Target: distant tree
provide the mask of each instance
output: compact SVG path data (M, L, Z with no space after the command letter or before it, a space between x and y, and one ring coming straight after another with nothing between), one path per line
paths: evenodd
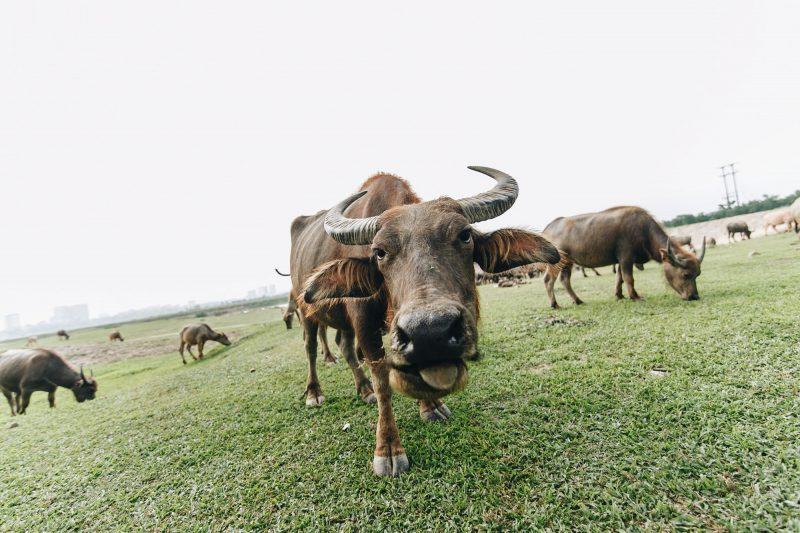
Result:
M783 197L772 195L763 195L762 199L753 200L746 202L741 205L732 207L728 209L721 205L717 210L709 213L689 214L681 214L670 220L664 222L665 226L672 227L701 222L773 209L790 205L796 199L800 196L800 190L796 190L795 192Z

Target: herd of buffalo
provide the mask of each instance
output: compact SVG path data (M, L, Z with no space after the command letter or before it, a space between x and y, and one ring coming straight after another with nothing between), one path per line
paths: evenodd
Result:
M420 416L426 421L445 420L452 414L441 398L465 387L468 381L467 361L478 358L478 322L480 310L476 284L476 264L484 276L525 267L544 274L544 284L551 306L557 307L553 288L558 277L575 304L583 303L571 286L572 268L590 269L616 265L615 297L623 299L623 282L630 300L641 299L634 286L633 269L651 260L660 263L669 286L684 300L699 299L697 281L707 247L716 243L704 240L698 252L688 241L669 236L660 223L640 207L616 207L599 212L555 219L540 233L510 228L481 233L472 224L497 217L512 207L519 193L517 182L506 173L488 167L468 167L496 181L493 188L469 198L422 201L403 178L381 172L364 182L357 192L326 211L295 218L291 225L290 273L292 288L284 318L289 329L296 315L302 325L308 366L305 394L306 406L321 406L325 399L317 371L318 339L323 343L325 360L336 361L327 345L326 329L336 329L336 342L353 375L355 391L364 403L377 404L378 415L373 470L379 476L397 476L410 468L392 409L392 392L399 392L418 400ZM0 357L0 388L14 413L24 414L33 391L46 391L52 407L57 386L71 389L79 402L94 399L98 382L48 349L12 350ZM185 365L184 350L197 360L190 347L196 346L200 359L207 341L231 344L226 334L214 332L207 324L192 324L181 330L179 352ZM782 223L799 231L800 199L784 212L769 215L765 229ZM728 224L728 238L750 237L751 231L744 222ZM110 340L124 340L117 331ZM57 336L70 338L63 329Z

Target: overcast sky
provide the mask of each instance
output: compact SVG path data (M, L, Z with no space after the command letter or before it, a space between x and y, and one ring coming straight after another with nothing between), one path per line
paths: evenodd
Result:
M0 15L0 315L19 311L25 324L49 318L55 305L88 302L93 315L156 304L239 297L258 285L289 286L272 268L288 268L290 220L336 204L378 169L405 176L423 198L470 195L491 186L489 178L466 170L468 164L492 165L517 177L522 194L512 210L482 228L511 225L541 228L554 217L625 204L639 204L661 218L715 208L723 196L718 166L735 160L744 199L800 189L800 6L797 2L440 2L282 2L139 2L3 2Z

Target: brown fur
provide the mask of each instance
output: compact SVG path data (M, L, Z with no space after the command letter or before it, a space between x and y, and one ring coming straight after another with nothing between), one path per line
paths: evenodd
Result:
M63 330L58 330L56 334L57 336L58 337L65 340L69 340L70 336L69 335L66 331L62 329Z
M642 208L630 206L609 208L601 212L556 219L545 228L543 234L562 250L562 263L567 262L560 274L561 282L576 304L583 303L571 287L572 266L576 263L589 268L618 264L615 293L617 298L622 299L622 283L624 279L629 297L634 300L641 299L634 287L633 268L651 260L662 263L665 277L672 288L684 299L691 300L699 298L695 279L700 275L700 262L694 254L683 249L672 240L673 257L667 257L668 236L659 223ZM545 278L545 286L552 308L558 307L553 290L556 275L548 274Z
M448 198L422 203L405 180L383 173L371 177L361 186L370 192L352 204L344 214L352 219L380 215L379 229L371 246L347 246L337 243L323 229L324 212L297 218L292 223L291 277L305 328L306 353L309 361L306 394L306 405L319 405L324 400L316 371L316 332L322 325L337 328L341 339L339 346L352 371L359 396L367 402L377 397L379 411L374 467L377 473L386 474L385 465L392 463L389 473L396 475L408 467L391 407L392 388L420 400L420 414L430 421L449 412L439 398L467 384L467 368L461 359L477 356L477 323L479 306L475 282L474 261L486 270L505 270L538 260L557 260L555 249L541 237L521 230L504 230L483 234L469 227L458 203ZM441 313L458 313L460 344L449 351L427 353L417 346L414 361L406 360L397 347L403 343L397 322L410 319L415 311L437 316ZM450 390L435 389L420 377L417 367L428 373L430 364L456 367L457 375ZM359 366L354 344L355 339L372 370L372 384ZM386 328L394 346L387 354L381 338Z
M731 241L735 242L735 235L739 234L741 239L742 241L745 237L749 240L751 237L751 231L748 226L746 222L742 221L734 221L727 224L726 228L727 230L729 244Z
M203 322L198 324L191 324L184 327L180 333L180 343L179 350L183 363L186 364L186 360L184 356L184 348L195 361L204 357L203 350L206 342L211 341L218 342L228 347L231 343L227 336L223 333L218 333L211 329L212 328ZM197 346L198 352L198 358L191 351L191 346Z
M124 342L124 339L119 331L116 331L109 334L109 341L113 342L114 341Z
M6 398L11 409L11 415L24 414L29 404L32 393L38 391L48 392L48 399L51 408L55 406L55 391L59 386L72 390L77 401L93 400L97 390L97 381L92 377L86 377L56 353L43 349L28 349L26 350L12 350L0 355L0 391Z

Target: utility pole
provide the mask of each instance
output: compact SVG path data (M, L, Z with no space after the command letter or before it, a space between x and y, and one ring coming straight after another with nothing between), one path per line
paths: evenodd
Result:
M729 190L728 185L728 177L725 165L718 168L720 168L722 175L721 175L723 182L725 193L725 198L722 207L726 209L730 209L733 203L731 199Z
M735 197L737 205L741 206L736 178L736 171L734 167L735 163L730 163L730 172L733 184Z

